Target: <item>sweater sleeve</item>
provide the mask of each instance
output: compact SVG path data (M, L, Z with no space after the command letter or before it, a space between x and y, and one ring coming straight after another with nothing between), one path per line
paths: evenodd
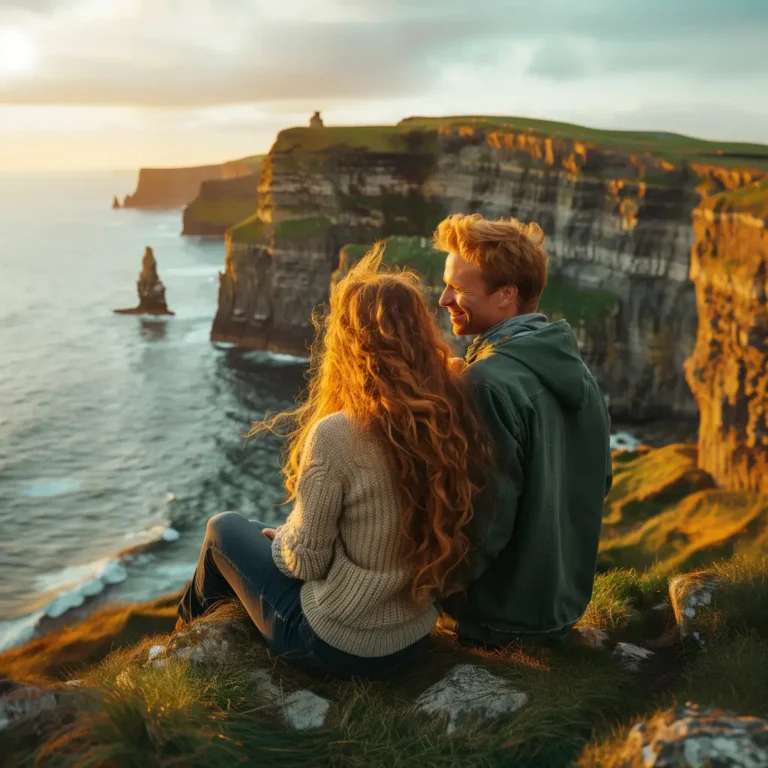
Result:
M338 521L343 507L343 482L328 442L328 436L323 433L322 422L308 440L297 487L297 494L294 507L285 524L278 529L272 543L272 557L279 570L287 576L305 581L320 579L327 574L333 558L335 541L338 536Z
M512 407L495 389L485 383L476 383L473 387L474 399L483 421L493 440L495 455L494 467L489 474L487 488L480 493L473 506L474 514L469 526L468 535L473 544L469 557L468 583L478 579L510 541L517 514L518 500L523 488L523 453Z

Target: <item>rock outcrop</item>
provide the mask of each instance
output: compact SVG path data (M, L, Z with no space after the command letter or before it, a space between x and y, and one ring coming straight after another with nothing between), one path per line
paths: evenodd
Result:
M646 722L640 723L632 729L618 758L613 764L618 768L700 768L707 766L722 768L758 768L768 765L768 721L759 718L738 716L733 713L689 703L663 712Z
M165 288L157 273L157 267L152 248L147 245L142 260L142 266L137 285L137 290L139 298L139 303L137 307L130 309L121 309L113 310L117 314L139 314L162 315L173 315L174 313L168 309L165 298Z
M124 204L125 208L156 208L169 209L180 208L194 199L197 195L203 182L214 180L229 179L253 174L253 157L216 165L185 168L140 169L137 188L132 195L125 196Z
M702 181L720 177L723 165L749 162L716 154L716 144L688 144L684 137L661 139L656 136L587 131L576 126L499 118L412 119L392 127L298 128L281 132L265 161L259 187L257 214L228 232L226 268L221 277L219 309L212 330L212 339L304 355L312 333L310 317L315 304L327 300L330 276L338 266L340 248L349 243L369 243L392 235L429 238L439 220L452 211L480 212L489 217L509 216L538 221L547 233L551 261L550 316L566 316L574 326L584 355L608 396L613 414L635 419L671 414L694 417L698 408L684 377L683 364L695 346L697 326L696 298L688 275L695 234L690 219L700 200ZM736 174L737 186L759 176L758 171Z
M119 200L117 196L113 196L112 210L113 209L120 209L121 207Z
M700 409L699 463L722 487L732 490L749 490L768 495L768 285L768 184L763 183L723 191L704 201L694 216L695 243L691 256L691 278L696 289L699 322L696 346L686 365L687 379Z
M320 128L325 127L319 111L315 111L310 119L309 124L309 128Z
M454 733L458 728L469 726L474 722L490 719L504 715L508 716L520 709L528 702L529 696L515 688L508 682L485 669L471 664L460 664L455 667L441 680L422 693L416 702L416 709L433 717L444 720L446 733Z

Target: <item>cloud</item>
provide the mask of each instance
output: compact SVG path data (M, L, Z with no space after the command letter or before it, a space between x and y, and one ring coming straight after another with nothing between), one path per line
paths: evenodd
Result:
M579 41L567 38L547 38L536 46L534 53L527 66L527 74L559 80L576 80L595 73L596 65L594 53L591 49L589 41Z
M574 115L580 109L601 110L608 120L632 96L641 105L655 92L664 92L664 104L680 104L682 123L689 108L704 109L697 88L711 100L731 104L740 97L745 105L768 75L768 4L762 0L621 0L536 0L323 0L89 0L0 0L0 27L3 11L34 10L36 14L13 17L13 25L37 46L41 58L35 72L0 77L0 104L121 107L180 112L253 104L274 114L300 112L303 104L326 110L367 103L418 104L439 95L445 113L466 110L474 93L486 93L483 110L499 113L520 111L522 103L544 115L567 104Z

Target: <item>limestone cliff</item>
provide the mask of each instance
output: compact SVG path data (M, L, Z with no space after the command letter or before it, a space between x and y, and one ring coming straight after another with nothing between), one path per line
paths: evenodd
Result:
M539 221L547 234L552 270L550 292L542 308L555 317L566 316L574 325L585 357L608 395L614 415L638 419L670 414L696 416L696 404L686 383L682 366L695 345L697 322L695 290L688 276L693 242L692 212L700 200L702 180L725 173L730 166L768 164L767 149L717 145L673 135L590 131L577 126L504 118L411 119L392 126L296 129L281 132L266 159L259 187L257 214L228 233L226 270L221 277L219 309L211 336L249 346L295 352L303 351L311 334L310 317L314 305L327 299L330 274L337 268L339 251L346 243L368 243L387 236L429 237L436 223L448 213L478 211L489 217L510 216Z
M691 277L696 289L699 326L696 347L686 365L687 378L700 409L699 465L711 474L720 485L731 490L752 490L768 495L768 292L768 183L762 182L726 190L704 200L694 214L695 243L691 255Z
M125 197L124 208L180 208L194 199L197 195L203 182L212 180L229 179L254 173L251 158L215 165L185 168L140 169L136 192Z

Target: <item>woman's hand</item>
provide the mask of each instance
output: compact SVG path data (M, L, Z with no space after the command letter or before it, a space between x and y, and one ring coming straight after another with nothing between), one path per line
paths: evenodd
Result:
M262 531L263 535L267 537L268 539L273 540L274 540L276 534L276 530L273 528L264 528Z

